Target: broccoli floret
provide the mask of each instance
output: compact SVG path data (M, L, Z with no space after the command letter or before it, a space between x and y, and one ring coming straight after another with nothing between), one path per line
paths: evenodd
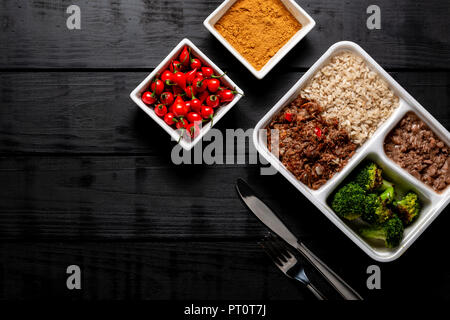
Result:
M357 175L355 179L355 182L362 187L365 191L372 191L380 187L383 181L381 168L377 167L379 166L373 162L368 163Z
M403 237L403 233L404 229L402 221L396 216L393 217L384 223L385 224L365 228L360 231L360 235L365 238L370 239L376 239L385 241L385 247L392 248L397 247L400 243Z
M354 181L359 185L365 190L369 192L379 191L383 193L379 196L385 204L392 203L394 196L394 185L390 182L383 179L382 174L382 169L378 167L377 163L370 162L358 173Z
M421 206L417 195L413 192L408 192L402 199L393 203L396 208L399 216L405 226L409 225L418 217Z
M384 204L391 204L394 198L394 187L393 183L383 179L382 184L378 187L377 191L382 192L380 195L380 199L382 200Z
M353 220L360 217L364 211L365 191L357 184L353 183L349 183L338 190L333 199L331 205L332 208L339 216L348 220Z
M393 217L393 213L390 209L386 207L382 199L376 194L371 193L367 195L365 199L365 209L363 214L361 218L368 223L373 224L381 224L385 222Z

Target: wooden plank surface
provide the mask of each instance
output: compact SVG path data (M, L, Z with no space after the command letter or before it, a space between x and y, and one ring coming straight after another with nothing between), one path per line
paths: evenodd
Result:
M53 243L31 242L0 244L0 281L0 299L87 299L175 299L193 300L200 299L225 299L233 301L266 299L275 300L290 300L300 304L300 300L313 300L309 292L302 286L286 278L272 263L255 242L210 242L189 241L185 242L162 242L140 243L119 242L113 243L81 243L67 242ZM382 290L367 290L365 282L367 277L366 268L374 263L359 251L328 250L325 261L368 300L398 301L411 296L423 300L450 299L448 289L450 282L446 266L436 254L432 242L440 237L428 238L418 242L418 247L404 255L401 262L380 265L382 272ZM74 263L81 268L82 290L66 290L66 268ZM331 297L336 298L329 288L320 281L315 281L316 285ZM432 265L433 272L427 272L426 281L417 279L417 271L429 270ZM310 278L316 280L317 275L309 271Z
M74 153L107 154L124 153L156 155L167 160L174 142L170 142L170 137L149 117L132 102L128 94L146 76L146 72L41 72L35 73L17 72L0 74L0 99L2 106L0 110L0 154L21 153ZM303 74L302 72L290 72L274 71L273 77L257 82L253 81L249 73L240 74L233 70L229 74L245 92L245 96L215 127L221 130L240 128L246 129L253 128L262 117L290 88ZM450 112L448 96L450 81L447 72L392 72L393 77L446 127L450 129Z
M81 30L71 31L66 28L66 9L71 3L64 1L36 1L18 0L14 1L3 1L0 5L0 68L151 68L156 66L182 38L188 37L221 67L232 66L232 70L243 71L244 67L202 26L203 20L223 1L219 0L171 1L158 0L152 1L147 0L129 1L107 0L96 1L80 0L75 3L81 7L82 21ZM448 8L446 1L436 0L425 1L417 0L405 0L399 1L379 0L376 4L381 8L382 30L369 31L366 27L366 8L373 3L369 0L355 1L302 0L297 2L317 21L317 26L282 62L285 67L308 67L332 44L341 40L350 40L358 42L384 66L399 68L448 68L448 58L450 54Z

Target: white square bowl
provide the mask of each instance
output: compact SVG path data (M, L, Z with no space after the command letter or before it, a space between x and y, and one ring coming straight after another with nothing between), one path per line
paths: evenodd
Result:
M450 202L450 186L441 193L436 192L395 163L385 154L383 146L386 137L405 115L409 111L413 112L432 129L434 133L448 145L450 145L450 134L440 123L403 88L372 58L357 44L347 41L342 41L331 46L324 54L256 125L253 135L253 141L258 152L307 198L334 224L359 247L374 260L382 262L392 261L400 257L417 239ZM327 183L317 190L312 190L302 183L268 150L266 138L263 130L277 113L297 97L301 90L316 73L335 55L343 51L349 51L363 58L368 67L379 75L383 79L399 98L400 102L399 106L393 113L357 151L342 170L334 175ZM373 160L382 167L384 173L395 182L406 185L418 194L423 206L419 217L412 225L405 228L404 237L399 246L391 249L372 245L359 235L354 226L337 216L328 204L328 199L347 177L366 159Z
M302 27L264 66L260 70L256 70L225 38L218 32L214 26L220 19L230 8L237 0L225 0L222 4L205 19L203 24L248 70L257 78L260 79L264 78L275 65L308 33L314 28L315 22L309 14L304 10L293 0L281 0L281 1L292 15L301 23Z
M189 40L186 38L180 42L158 66L131 92L130 97L135 103L157 123L176 141L186 150L188 151L193 148L196 143L202 139L205 134L209 131L212 125L209 123L202 127L198 136L191 140L181 137L180 133L165 123L163 119L156 115L152 107L147 105L142 101L141 97L143 93L149 86L151 82L157 74L168 67L171 61L175 59L181 53L182 49L186 46L190 48L193 55L201 61L203 65L211 67L216 74L221 75L225 73L204 54ZM243 92L226 74L220 78L221 83L227 87L232 88L238 92L232 101L218 108L214 116L214 125L240 100L243 95Z

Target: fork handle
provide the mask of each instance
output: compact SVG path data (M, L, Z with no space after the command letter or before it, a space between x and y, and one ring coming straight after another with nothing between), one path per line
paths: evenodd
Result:
M318 300L327 300L325 296L314 286L310 283L308 284L306 284L306 286L314 295Z
M332 270L308 249L302 242L298 242L296 248L322 275L328 282L331 285L335 288L344 299L349 300L363 300L363 298L352 288Z

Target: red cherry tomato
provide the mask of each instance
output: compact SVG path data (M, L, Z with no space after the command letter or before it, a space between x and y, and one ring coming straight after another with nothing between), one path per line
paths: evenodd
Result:
M216 108L220 105L219 104L220 101L217 95L211 95L206 98L206 103L209 107Z
M220 81L216 79L208 79L207 86L208 90L212 93L214 93L219 89L220 85Z
M186 77L184 73L182 72L177 72L172 75L171 80L175 83L181 88L184 90L186 87Z
M185 73L186 81L187 84L193 84L193 80L194 81L196 77L197 70L196 68L190 71Z
M221 102L229 102L233 100L234 99L234 95L233 91L232 91L228 89L224 89L224 90L219 91L218 95Z
M187 114L187 118L190 123L197 123L202 121L202 117L199 113L195 112L191 112Z
M190 55L188 50L186 46L185 46L182 51L179 57L179 60L183 66L188 66L190 62Z
M194 59L191 59L191 62L190 67L193 69L198 69L200 68L202 64L200 60L196 58L192 58Z
M173 74L171 71L167 70L165 70L161 75L161 79L163 82L170 81L171 81L171 78Z
M200 128L198 124L194 123L191 123L186 126L186 129L192 138L194 138L198 136L200 132Z
M204 74L202 72L198 71L196 74L196 78L204 79L202 78L204 78Z
M157 100L156 95L153 93L149 91L147 91L142 94L142 100L145 104L149 105L154 104Z
M200 78L199 79L198 77L194 79L193 84L196 91L197 92L202 92L206 90L207 86L207 84L208 80Z
M196 112L200 112L201 110L202 102L198 99L196 98L190 101L190 106L192 110Z
M204 77L206 78L210 78L213 74L214 72L212 68L208 67L202 67L201 70L203 74Z
M190 99L194 98L195 94L195 90L193 86L186 86L185 91L184 91L186 95L186 98L192 98Z
M202 104L203 104L209 95L210 94L206 91L201 92L198 96L198 98Z
M214 115L214 111L211 107L207 106L202 106L201 109L201 115L203 119L212 119L213 113Z
M178 129L185 128L189 125L188 121L183 118L180 118L176 123L176 128Z
M174 101L174 97L172 93L170 92L163 92L160 97L161 104L162 103L166 105L171 105Z
M162 80L156 79L158 80L153 81L151 85L151 91L155 93L155 94L159 96L164 90L164 82Z
M172 111L176 117L184 117L189 111L186 106L185 102L183 100L179 95L175 100L173 105L172 106Z
M164 119L165 123L169 125L170 126L171 126L175 123L174 120L174 114L170 112L165 114Z
M156 108L154 110L156 114L160 117L164 117L164 116L167 112L167 107L163 104L158 104L158 105L154 107Z
M185 101L185 104L188 110L191 110L191 101Z
M169 68L172 73L179 71L181 71L183 66L179 61L175 60L171 63L170 62Z

